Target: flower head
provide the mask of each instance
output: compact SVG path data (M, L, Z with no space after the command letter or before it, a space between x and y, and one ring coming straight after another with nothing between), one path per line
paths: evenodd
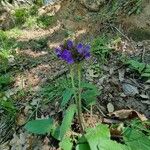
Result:
M84 49L84 52L83 53L85 57L85 59L89 59L91 55L90 54L90 47L91 49L90 45L86 45Z
M74 44L72 40L68 40L62 45L59 46L61 47L56 48L55 51L56 54L58 58L59 58L66 61L69 64L77 63L85 59L89 59L91 55L90 52L90 45L85 45L81 43L79 43L76 45Z
M78 52L78 53L82 54L83 52L83 45L84 44L80 43L79 44L78 43L76 47Z
M69 64L75 63L74 62L71 52L68 50L66 49L62 52L61 57L63 60L64 60Z
M56 48L55 47L55 52L58 58L60 58L62 51L60 47Z
M72 40L67 40L67 46L69 49L73 48L73 44L74 45Z

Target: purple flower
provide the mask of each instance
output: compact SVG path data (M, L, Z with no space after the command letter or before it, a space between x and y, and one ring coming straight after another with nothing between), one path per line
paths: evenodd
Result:
M85 52L90 52L90 47L91 49L90 45L86 45L84 49Z
M67 40L67 46L69 49L73 48L73 44L74 45L72 40Z
M62 52L61 48L57 48L56 47L55 52L58 58L60 58L60 57L62 53Z
M59 58L65 61L69 64L75 63L79 63L79 62L84 60L85 59L89 59L91 55L90 52L90 47L91 49L90 45L85 45L81 43L79 43L76 45L74 44L72 40L68 40L63 44L59 46L59 47L55 49L55 52L58 57Z
M84 49L83 56L84 54L85 59L89 59L91 55L90 54L90 47L91 49L90 45L86 45Z
M84 57L85 55L85 59L89 59L91 56L91 54L89 53L85 53Z
M67 61L68 65L69 64L75 63L74 62L72 55L70 51L65 49L62 53L61 56L62 59L66 61Z
M79 43L76 48L77 48L78 53L82 54L83 52L83 44L81 43Z

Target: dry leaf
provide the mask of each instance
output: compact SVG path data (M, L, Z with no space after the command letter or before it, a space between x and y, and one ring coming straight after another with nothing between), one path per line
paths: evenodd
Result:
M108 124L117 124L121 122L118 120L107 118L103 118L103 121L101 122Z
M149 96L147 95L141 94L140 97L144 99L149 99Z
M19 114L16 120L16 124L19 126L21 126L25 124L26 123L26 119L28 119L24 116L26 115L20 114Z
M136 96L134 95L139 94L138 88L137 87L132 85L128 83L123 83L122 86L124 93L126 96Z
M87 71L89 74L89 76L94 78L98 77L98 73L97 75L94 71L95 70L89 69Z
M149 78L146 82L146 83L150 84L150 80Z
M114 107L112 103L108 103L107 105L107 109L109 113L113 112L114 111Z
M119 110L108 114L112 117L115 117L122 120L125 119L130 119L138 117L141 121L145 121L148 119L144 116L146 115L141 114L138 112L134 110L130 110L122 109L123 110Z
M50 142L48 138L46 136L44 140L44 145L42 146L42 150L50 150L51 147L47 144Z
M150 101L148 100L144 101L140 101L144 104L150 105Z
M124 77L125 71L124 69L120 69L118 70L119 76L119 81L122 82L124 81Z

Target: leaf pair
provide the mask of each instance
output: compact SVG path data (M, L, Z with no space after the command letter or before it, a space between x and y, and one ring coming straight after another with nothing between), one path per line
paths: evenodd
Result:
M107 125L99 124L101 125L99 125L95 128L91 128L87 130L85 135L84 137L84 141L80 142L79 140L79 143L76 148L76 150L128 150L127 146L122 144L117 143L116 141L112 141L110 138L110 134L109 129Z
M53 120L51 118L47 119L34 120L30 121L25 125L25 129L30 132L33 133L37 134L41 134L52 133L52 134L56 139L61 141L60 144L60 145L63 149L68 143L70 146L68 147L71 147L71 144L69 141L68 137L66 137L66 134L69 130L71 126L74 115L76 111L76 106L77 105L73 104L71 105L70 105L66 111L64 118L62 122L61 126L54 129L54 127ZM66 148L65 150L67 150Z
M96 103L96 99L99 94L100 96L100 94L97 89L96 86L92 85L94 84L86 83L82 83L81 88L82 86L83 90L82 95L81 94L82 100L83 98L86 105L87 106L92 105Z
M82 92L81 97L84 101L86 105L87 106L92 105L96 103L96 99L99 94L100 96L100 94L97 89L96 86L90 83L84 82L81 83ZM63 99L61 103L61 108L64 108L67 104L71 98L73 96L74 92L72 88L67 88L63 93Z

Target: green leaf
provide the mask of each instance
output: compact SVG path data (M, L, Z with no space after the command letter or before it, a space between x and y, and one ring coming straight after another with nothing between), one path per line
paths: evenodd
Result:
M91 150L88 143L83 143L79 144L76 146L76 150Z
M107 139L102 139L99 141L98 148L101 150L130 150L130 148L125 145L118 143L115 141L114 141Z
M59 144L60 148L63 150L72 150L73 144L71 141L72 140L68 137L64 138Z
M150 77L150 73L142 73L141 76L144 77Z
M59 141L60 139L60 126L55 127L57 126L53 126L53 128L51 134L53 137Z
M63 94L63 99L61 103L61 108L65 107L65 106L71 98L73 94L73 90L68 88L68 89L65 90Z
M53 125L53 121L50 117L49 119L45 119L35 120L30 121L25 125L25 129L30 132L32 133L39 134L43 134L50 133L51 130Z
M130 60L126 63L130 65L130 67L136 70L140 73L142 72L146 65L143 63L141 63L135 60Z
M150 65L147 65L146 70L145 68L144 72L149 73L150 73Z
M96 97L101 94L96 90L98 89L95 90L87 90L83 92L81 96L82 98L83 99L84 99L87 106L90 105L97 103L96 102Z
M70 105L66 111L64 118L60 127L60 139L64 139L63 138L68 130L70 129L73 118L76 111L76 106L77 105L74 104Z
M97 150L97 147L101 139L110 139L110 133L107 125L105 125L101 124L96 127L97 128L92 128L88 129L85 135L86 138L88 142L91 149L92 150Z
M127 128L125 132L124 131L124 135L123 137L125 142L131 149L132 150L149 150L150 148L150 139L146 135L139 131L131 128Z
M97 90L96 86L90 83L86 82L82 82L81 85L82 88L93 89L93 90Z

